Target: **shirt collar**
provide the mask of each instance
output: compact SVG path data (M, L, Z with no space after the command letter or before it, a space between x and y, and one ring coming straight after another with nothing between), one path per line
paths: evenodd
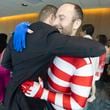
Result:
M90 35L84 35L84 38L93 39Z

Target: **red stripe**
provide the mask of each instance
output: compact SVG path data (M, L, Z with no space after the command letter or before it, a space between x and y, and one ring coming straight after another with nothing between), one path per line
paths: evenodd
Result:
M70 97L66 95L63 95L63 107L67 109L65 110L71 110Z
M59 58L63 59L64 61L68 62L73 65L74 65L74 62L75 58L74 57L66 56L60 56Z
M51 66L51 70L52 74L53 74L60 79L68 82L70 81L71 76L66 73L67 72L62 71L59 69L53 64Z
M61 58L65 61L66 61L71 64L77 68L79 68L87 64L87 62L82 58L76 58L68 56L63 56L59 57Z
M37 98L41 98L41 97L43 93L43 89L44 90L40 85L40 87L37 93L34 97Z
M87 100L87 98L85 97L80 96L74 93L72 93L72 96L75 101L82 107L85 107Z
M68 87L63 87L55 83L49 78L48 77L48 82L51 87L56 90L61 92L66 93L70 92L70 88Z
M48 101L52 103L55 103L55 98L56 94L55 93L49 92L48 97Z
M74 74L71 80L72 83L75 84L83 86L89 86L89 88L92 84L93 78L93 76L86 76L88 77L82 76L84 77L80 76L76 76Z

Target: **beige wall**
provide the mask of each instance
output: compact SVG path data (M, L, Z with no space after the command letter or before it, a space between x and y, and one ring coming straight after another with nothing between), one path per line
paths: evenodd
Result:
M85 14L84 19L84 23L92 23L94 26L95 27L95 31L94 36L98 35L96 34L102 34L100 33L106 34L110 39L110 8L105 8L101 9L85 9L84 12Z
M95 32L94 36L95 35L102 33L106 34L110 39L110 19L109 21L110 17L110 8L105 8L103 9L87 9L83 10L84 12L84 23L92 23L95 27ZM1 17L0 20L0 32L4 32L8 34L10 36L14 29L17 23L18 24L20 22L24 21L28 21L32 23L33 22L37 21L38 17L39 14L37 13L31 13L32 14L15 15L17 16Z
M23 21L27 21L31 23L37 21L39 14L35 13L31 13L29 14L25 14L12 16L2 17L0 19L0 32L4 32L5 33L10 37L12 32L13 32L14 29L16 25L17 24Z

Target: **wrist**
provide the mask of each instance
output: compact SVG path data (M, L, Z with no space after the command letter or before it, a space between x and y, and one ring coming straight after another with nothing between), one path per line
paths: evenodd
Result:
M37 98L41 98L41 97L43 93L43 89L44 90L40 85L40 87L38 91L35 95L34 97Z
M41 99L47 100L48 99L49 91L48 90L44 88L42 94Z

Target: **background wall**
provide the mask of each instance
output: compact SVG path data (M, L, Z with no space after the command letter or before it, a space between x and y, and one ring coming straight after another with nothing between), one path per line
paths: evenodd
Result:
M85 9L84 12L85 16L84 17L84 23L92 23L94 25L95 29L94 37L95 36L98 34L102 34L100 33L106 34L110 39L110 8L98 8L96 9Z
M10 37L14 29L17 24L23 21L26 21L32 23L38 20L39 14L37 13L30 13L28 14L24 14L12 16L2 17L0 17L0 32L4 32L5 33Z
M95 28L95 32L94 36L98 35L96 34L102 34L100 33L106 34L110 39L110 19L109 21L110 17L110 8L100 8L95 9L86 9L82 10L84 11L84 23L91 23L93 24ZM4 32L5 33L9 35L7 36L11 36L11 34L13 31L16 25L17 24L23 21L29 21L31 23L37 21L38 19L39 14L37 13L32 13L28 14L25 14L13 16L3 17L0 18L0 32Z

